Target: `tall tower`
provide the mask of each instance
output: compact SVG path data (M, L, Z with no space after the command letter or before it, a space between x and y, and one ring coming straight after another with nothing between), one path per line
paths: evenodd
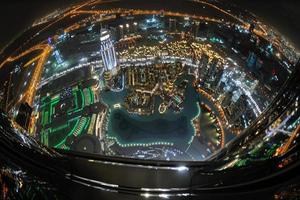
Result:
M59 49L58 50L57 46L51 38L49 36L48 41L48 43L52 48L54 52L54 54L57 64L59 64L59 65L63 63L64 61L64 60Z
M200 23L199 21L195 21L194 24L194 37L198 37L199 33L199 29Z
M171 18L169 20L169 32L175 32L176 30L176 26L177 20L172 18Z
M113 75L117 73L117 61L115 49L110 35L109 31L105 29L102 29L100 35L101 49L100 49L102 60L104 65L105 71L109 72Z
M124 27L121 23L121 25L119 25L119 39L122 39L124 36Z

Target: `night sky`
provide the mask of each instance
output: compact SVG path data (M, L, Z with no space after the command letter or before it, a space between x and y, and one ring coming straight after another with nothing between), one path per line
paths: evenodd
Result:
M298 48L298 51L300 51L300 1L298 0L221 0L224 1L228 1L233 2L238 5L250 11L255 14L260 18L262 18L262 21L273 26L281 33L285 36L290 39L294 46Z
M83 0L5 0L0 2L0 26L1 24L0 33L0 49L17 36L21 32L33 23L37 19L42 17L52 12L57 8L63 7L63 8L73 3L79 2Z
M31 25L34 20L43 16L59 7L64 7L71 3L82 1L80 0L41 0L8 0L0 2L0 23L1 27L0 36L0 48L1 48L20 33L23 30L30 25ZM241 7L249 10L258 16L263 19L263 21L275 27L282 33L291 40L292 43L300 50L300 1L298 0L220 0L223 1L234 2ZM165 0L168 1L172 0Z

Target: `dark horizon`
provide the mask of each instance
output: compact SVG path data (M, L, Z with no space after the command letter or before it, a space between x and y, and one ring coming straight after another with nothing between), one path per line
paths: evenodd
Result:
M48 2L35 0L26 1L14 0L3 2L2 1L0 9L1 16L0 21L1 26L6 28L1 34L0 41L0 49L1 49L17 36L37 19L42 17L52 12L57 8L65 7L73 3L77 3L83 0L64 0L66 1L53 0ZM298 37L300 30L300 22L299 24L300 14L299 10L300 6L300 1L294 0L280 0L276 1L268 0L261 1L261 0L230 0L228 1L252 12L265 22L275 28L281 33L299 50L300 48L300 38Z
M1 15L0 22L1 26L6 30L1 33L0 42L0 50L8 44L28 27L37 19L41 18L54 11L54 9L67 7L68 5L82 1L83 0L63 0L65 1L55 0L47 1L47 3L44 1L33 0L25 1L16 0L7 1L1 2L0 11Z

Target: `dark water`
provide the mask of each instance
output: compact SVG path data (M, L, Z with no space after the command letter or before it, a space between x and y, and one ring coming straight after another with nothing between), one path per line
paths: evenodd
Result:
M104 102L109 105L111 109L111 113L109 117L108 128L108 136L115 138L122 144L144 144L158 142L168 142L178 144L187 144L194 134L194 129L190 121L201 111L198 105L199 100L199 96L192 86L193 76L185 75L178 79L178 83L182 80L188 80L189 82L185 92L184 108L180 113L176 113L169 109L163 114L158 113L158 108L161 101L160 97L155 97L155 111L152 115L144 116L128 113L123 107L120 109L114 109L113 105L117 103L123 104L127 91L125 90L121 92L117 93L111 91L102 93L101 97Z

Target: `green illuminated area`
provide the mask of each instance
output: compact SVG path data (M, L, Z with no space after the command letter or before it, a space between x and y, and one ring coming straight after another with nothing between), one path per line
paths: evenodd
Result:
M92 87L84 88L77 86L72 88L70 96L66 98L62 98L60 93L52 96L48 96L41 98L41 109L40 132L41 142L46 145L50 147L65 149L70 149L71 144L75 139L84 134L86 134L88 129L90 125L91 117L87 116L83 116L84 114L84 109L88 106L94 104L94 94L91 88Z

